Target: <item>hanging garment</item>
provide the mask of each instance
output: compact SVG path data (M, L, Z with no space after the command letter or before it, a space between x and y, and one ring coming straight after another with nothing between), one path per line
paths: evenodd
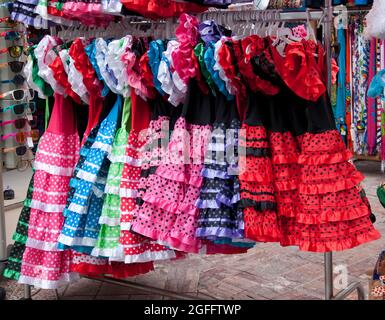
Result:
M66 282L76 279L77 275L70 272L71 252L67 250L61 250L57 248L58 237L64 221L63 213L69 189L69 181L78 158L79 141L72 104L61 95L55 93L55 103L49 125L41 139L36 154L34 166L35 171L30 216L26 246L23 256L21 272L18 282L48 289L54 289Z

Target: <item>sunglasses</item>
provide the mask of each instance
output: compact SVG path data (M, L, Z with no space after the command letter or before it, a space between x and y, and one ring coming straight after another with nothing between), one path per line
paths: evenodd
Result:
M15 151L17 156L24 156L27 152L28 148L26 146L22 145L20 146L19 146L8 148L4 148L3 151L4 153L8 153L14 151Z
M16 75L15 75L13 79L5 80L1 80L0 83L4 84L13 83L18 86L22 85L25 81L25 79L22 75L18 74Z
M23 46L15 45L7 48L0 49L0 54L4 54L8 52L11 57L13 58L17 58L21 57L22 54L28 55L28 49L24 50Z
M34 142L38 141L39 139L39 130L35 129L36 130L32 130L29 132L22 132L12 133L5 135L1 137L2 140L6 140L10 138L14 138L17 143L23 144L26 142L28 137L31 137Z
M22 129L28 124L32 127L36 127L37 123L37 116L33 116L33 120L31 121L25 118L21 118L13 120L9 120L0 122L0 126L4 126L6 125L13 124L15 128L19 130Z
M12 41L16 41L21 39L22 33L17 31L5 31L0 33L0 37L4 37L6 41L7 40Z
M32 100L34 97L34 90L30 89L18 89L10 91L0 94L0 99L7 97L11 95L13 99L14 100L19 101L26 100L24 99Z
M18 22L16 21L11 20L9 17L2 17L4 18L0 18L0 23L2 23L7 24L5 25L12 28L16 27Z
M8 62L5 62L0 64L0 68L10 67L11 71L14 73L19 73L23 70L24 64L24 62L18 61L12 61Z
M6 112L10 110L12 110L13 111L15 115L22 115L28 110L31 112L29 113L34 113L36 110L36 103L34 102L30 102L28 103L24 103L12 105L7 107L2 107L4 108L0 109L0 112Z

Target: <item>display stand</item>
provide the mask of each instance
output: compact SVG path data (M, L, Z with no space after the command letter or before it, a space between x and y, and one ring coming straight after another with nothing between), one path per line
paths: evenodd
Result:
M283 12L275 10L269 16L269 12L253 12L247 11L243 12L225 11L214 11L201 14L202 20L220 18L228 22L230 21L227 17L232 15L242 19L242 12L249 17L257 18L267 22L268 21L284 22L291 21L318 21L318 25L323 24L324 40L327 55L326 59L328 71L328 90L331 91L331 39L333 27L333 11L332 0L326 0L325 7L323 10L314 10L303 12ZM364 300L365 296L363 287L360 282L355 282L350 284L343 290L335 294L333 288L333 252L324 253L325 300L342 300L346 298L356 291L358 300ZM168 290L140 284L130 281L115 279L111 277L104 276L102 277L86 277L86 278L112 284L124 286L148 292L183 300L201 299L201 297L195 297L181 294ZM0 252L0 261L5 259L5 231L2 181L0 177L0 237L1 241ZM24 299L31 299L31 289L29 285L24 285ZM348 10L348 12L353 12L353 10Z

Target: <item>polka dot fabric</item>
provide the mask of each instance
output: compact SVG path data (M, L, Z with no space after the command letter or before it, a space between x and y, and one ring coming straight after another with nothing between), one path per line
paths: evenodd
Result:
M55 102L48 128L39 142L34 169L33 188L28 231L28 237L23 257L19 282L47 289L54 289L67 282L77 279L77 275L70 272L71 254L70 250L62 250L57 247L59 234L63 226L64 219L63 212L67 199L67 194L69 190L69 181L78 158L79 141L74 120L73 108L70 102L59 95L55 95Z

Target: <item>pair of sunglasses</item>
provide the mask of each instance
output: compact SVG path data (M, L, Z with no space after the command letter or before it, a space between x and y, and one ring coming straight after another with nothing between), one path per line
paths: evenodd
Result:
M0 64L0 68L4 68L9 67L13 73L19 73L23 70L24 64L24 62L18 61L12 61L8 62L5 62Z
M17 45L12 46L7 48L0 49L0 54L4 54L8 52L9 54L12 58L17 58L21 57L22 54L28 55L28 50L26 49L24 50L23 46Z
M34 129L36 130L32 130L29 132L22 132L12 133L5 135L1 137L2 140L6 140L10 138L14 138L16 142L22 144L26 142L28 137L31 137L34 142L38 141L39 139L39 130Z
M2 17L4 18L0 18L0 23L2 23L6 24L7 27L13 28L17 26L18 22L16 21L11 20L9 17Z
M6 112L10 110L12 110L13 111L15 115L22 115L27 111L29 110L30 113L34 113L36 110L36 103L34 102L28 102L30 103L25 103L17 104L5 107L4 106L1 110L0 108L0 112Z
M36 127L37 123L37 116L34 116L32 121L29 121L29 120L25 118L21 118L13 120L9 120L0 122L0 126L4 126L6 125L13 124L15 128L19 130L22 129L28 124L32 127Z
M30 89L18 89L10 91L0 94L0 99L2 99L9 96L12 96L13 100L19 101L26 100L24 99L32 100L34 97L34 90Z
M2 32L0 33L0 37L4 37L6 39L4 40L12 41L16 41L21 39L22 33L17 31L15 31L11 30L13 31L8 31Z
M1 80L0 83L4 84L13 83L17 86L18 86L22 85L25 81L25 79L22 75L18 74L16 75L15 75L13 79L5 80Z

